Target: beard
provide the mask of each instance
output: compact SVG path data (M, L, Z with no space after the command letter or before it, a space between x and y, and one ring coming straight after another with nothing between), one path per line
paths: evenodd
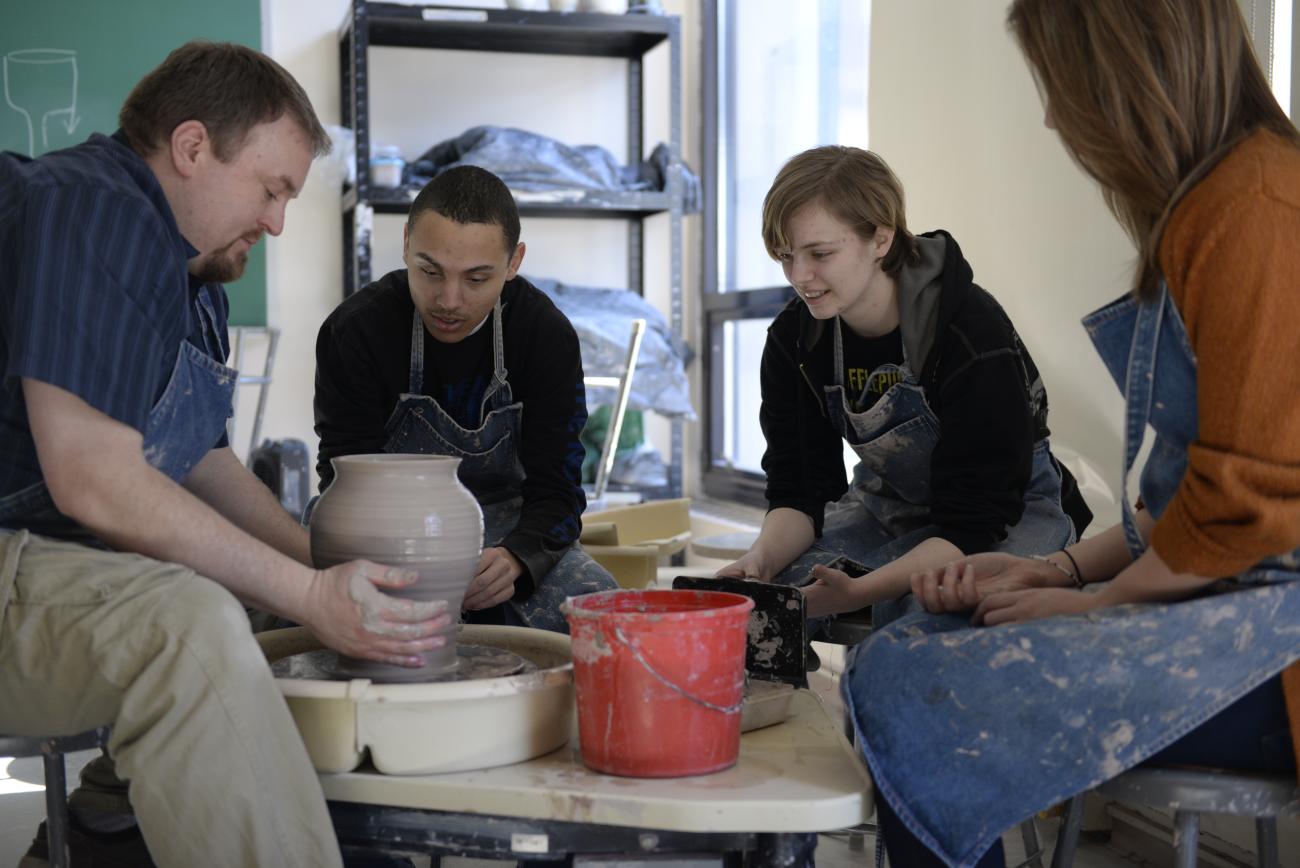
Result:
M244 273L248 259L247 251L235 252L233 248L245 239L237 239L224 247L199 258L191 273L203 283L226 283L238 280Z

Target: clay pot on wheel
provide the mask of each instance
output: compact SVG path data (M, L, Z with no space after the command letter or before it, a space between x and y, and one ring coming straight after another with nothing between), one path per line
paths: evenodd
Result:
M446 630L447 645L428 653L426 666L415 669L340 657L339 674L381 681L424 681L457 665L455 619L482 552L483 518L479 504L456 476L460 458L401 454L368 454L332 458L335 480L319 499L310 521L311 554L317 569L357 559L413 569L420 575L415 583L399 590L383 589L387 594L423 601L446 599L453 623Z

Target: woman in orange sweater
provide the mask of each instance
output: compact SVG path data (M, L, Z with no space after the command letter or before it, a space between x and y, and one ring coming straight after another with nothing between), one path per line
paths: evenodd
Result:
M913 590L930 612L897 622L857 649L842 685L878 788L881 823L894 864L997 864L999 834L1015 822L1149 759L1257 770L1294 769L1300 681L1292 665L1300 655L1300 316L1300 136L1275 101L1253 53L1236 0L1014 0L1008 21L1040 88L1047 118L1078 165L1099 183L1109 206L1139 249L1134 290L1083 321L1126 401L1125 481L1149 423L1157 435L1142 474L1137 511L1124 498L1124 523L1040 560L980 554L913 577ZM948 614L973 610L974 629Z

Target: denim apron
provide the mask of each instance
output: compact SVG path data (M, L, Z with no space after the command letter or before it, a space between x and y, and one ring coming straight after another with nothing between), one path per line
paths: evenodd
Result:
M929 522L931 456L940 436L939 421L927 402L904 343L902 365L885 364L871 372L868 383L878 376L898 374L898 380L865 411L853 412L845 386L842 326L837 317L834 330L834 383L824 387L824 406L833 427L859 457L848 492L826 512L822 537L775 578L779 584L805 584L814 565L844 556L872 570L893 561L939 531ZM1045 439L1034 446L1031 477L1024 496L1025 513L994 550L1027 555L1053 551L1074 542L1074 527L1061 505L1061 476ZM873 622L879 626L899 616L905 602L887 601L873 605Z
M499 299L492 314L494 373L480 404L480 426L472 429L463 427L430 396L423 394L424 350L425 329L418 312L413 312L408 393L402 394L386 425L388 438L383 451L391 453L446 455L461 458L458 477L478 501L484 513L484 548L499 546L503 538L518 525L523 505L522 491L525 474L520 457L523 404L513 400L504 360L501 307ZM508 624L568 633L568 625L559 608L567 597L616 588L613 578L575 543L545 576L533 577L535 592L524 601L509 600L504 608Z
M919 614L906 617L874 635L851 654L841 689L878 793L894 808L903 824L951 866L972 866L1003 832L1030 815L1111 778L1166 747L1283 670L1300 655L1300 553L1271 558L1189 600L1167 604L1137 604L992 628L971 628L965 616ZM1126 484L1149 422L1157 436L1140 481L1145 506L1158 517L1168 505L1187 467L1187 448L1197 437L1196 361L1180 317L1162 285L1160 301L1140 305L1128 296L1086 317L1083 325L1126 398L1124 479ZM1124 485L1123 512L1126 537L1134 556L1144 550Z
M207 284L197 292L194 303L201 346L182 340L167 386L150 412L143 435L143 454L148 463L179 483L220 440L231 412L237 372L218 361L226 359L225 323L218 315ZM37 533L97 546L104 545L74 521L59 513L43 480L0 499L0 528L25 528Z

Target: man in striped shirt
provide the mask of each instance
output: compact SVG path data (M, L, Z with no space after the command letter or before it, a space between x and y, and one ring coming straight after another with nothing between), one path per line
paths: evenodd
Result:
M227 302L221 282L239 278L253 244L282 230L286 206L302 187L312 160L330 146L304 91L282 67L256 51L231 44L188 43L137 84L121 111L119 132L35 159L0 154L0 653L0 732L41 736L112 725L109 750L129 791L149 853L158 865L340 865L339 852L313 769L247 623L242 602L303 623L328 645L353 656L410 664L442 640L430 636L447 622L443 611L386 596L376 586L399 586L415 576L363 562L312 570L306 533L232 453L223 435L237 373L225 366Z

